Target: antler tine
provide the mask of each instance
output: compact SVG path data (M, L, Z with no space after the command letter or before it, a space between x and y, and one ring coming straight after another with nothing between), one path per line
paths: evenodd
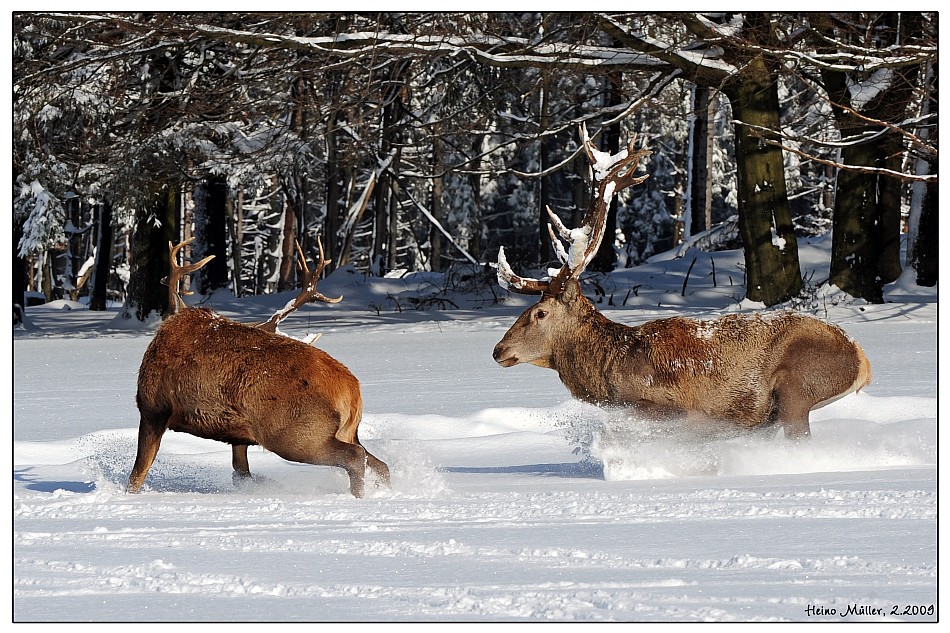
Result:
M216 256L210 255L195 263L184 265L178 265L178 254L181 249L192 242L196 238L193 236L175 245L169 240L169 262L170 270L169 275L161 280L169 286L169 313L174 313L186 305L181 298L182 294L186 296L194 294L193 292L180 290L179 286L182 277L199 269Z
M579 127L579 134L581 139L581 143L587 157L592 167L597 161L595 155L592 153L595 149L592 144L587 130L586 123L582 122Z
M625 149L626 157L621 160L608 172L608 176L616 182L616 192L633 185L640 184L650 177L648 173L642 176L636 176L635 171L639 165L641 158L651 155L651 151L644 149L637 150L635 147L637 136L635 133Z
M636 176L635 171L642 157L649 155L651 151L635 148L637 136L633 135L625 149L615 154L600 151L594 145L588 134L586 125L582 123L579 130L583 148L590 164L592 183L592 193L587 212L580 227L569 230L548 206L547 211L551 219L548 228L556 254L562 266L549 282L520 277L514 274L504 256L503 247L499 251L497 267L499 284L510 290L527 294L544 294L552 297L560 294L569 279L577 279L597 253L604 236L607 211L615 194L626 188L643 182L650 175ZM558 236L569 244L567 251Z
M319 236L317 240L319 255L319 259L316 270L315 275L318 276L326 266L328 262L325 257L321 239ZM342 296L339 298L342 299Z
M196 238L193 236L183 241L178 244L179 245L174 245L172 241L168 241L170 260L171 264L177 267L177 254L183 247L192 242Z
M571 243L565 265L552 282L550 290L554 293L560 292L567 280L571 278L577 279L594 258L603 239L606 226L606 215L614 195L632 185L642 183L650 175L636 176L635 171L642 157L650 154L649 150L637 150L635 146L637 137L633 135L625 149L613 155L597 150L587 133L586 126L582 125L580 131L586 155L591 164L592 192L587 212L579 229L559 229L560 235Z
M339 303L343 298L342 294L339 298L330 298L317 291L316 287L321 273L328 263L325 257L322 243L318 237L319 259L312 272L307 265L306 259L298 241L296 244L298 253L298 264L306 274L305 281L301 290L295 298L289 302L280 310L275 313L269 320L257 327L270 331L276 331L277 325L301 306L312 301L320 301L328 303Z
M645 181L650 175L637 176L635 172L642 158L651 154L650 150L636 148L637 135L635 133L628 143L626 148L615 155L606 155L605 173L597 173L595 180L595 190L597 195L591 198L588 216L595 213L600 217L604 216L614 196L622 190Z
M556 214L551 209L548 205L546 209L551 221L549 224L549 229L553 223L553 225L558 235L562 238L569 241L571 238L571 231L567 228ZM555 231L551 229L552 237Z
M191 237L174 246L169 241L170 259L170 263L174 271L178 272L182 275L196 271L209 261L215 257L215 255L210 255L195 263L184 265L178 265L177 260L177 253L186 245L193 241L196 237Z
M305 256L301 247L299 241L295 240L296 249L297 251L298 259L297 263L300 270L309 275L310 271L308 265L307 265Z
M564 266L568 261L568 254L565 250L560 240L558 240L553 228L549 222L548 227L549 233L553 248L558 259Z
M497 263L492 265L496 269L497 279L500 286L510 291L522 294L535 295L545 293L549 287L549 282L519 276L515 274L508 263L504 253L504 247L500 245Z
M337 303L344 299L342 295L335 299L327 297L315 289L323 270L326 266L328 262L325 257L324 252L320 238L317 238L319 255L319 259L315 266L315 269L311 272L306 268L306 264L304 259L304 268L309 274L306 288L311 298L307 301L318 300L329 303ZM301 257L304 257L298 241L297 247Z

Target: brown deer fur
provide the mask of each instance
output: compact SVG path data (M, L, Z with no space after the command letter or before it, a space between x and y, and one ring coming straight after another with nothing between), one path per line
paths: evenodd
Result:
M363 496L365 466L369 466L388 484L389 468L360 445L356 431L363 411L359 382L345 366L322 351L291 338L232 321L203 308L187 308L166 319L147 349L139 371L137 401L141 416L137 454L127 490L138 492L155 457L164 431L169 429L238 446L259 445L289 461L343 467L348 473L352 495ZM234 453L234 467L238 475L248 475L246 458Z
M678 317L651 321L635 328L607 320L582 294L578 282L571 278L560 295L546 296L522 314L494 349L494 360L506 367L525 362L554 369L575 398L601 406L627 408L654 419L684 419L699 426L722 423L742 430L781 424L788 439L809 436L809 412L867 385L870 381L870 365L861 347L835 325L793 312L758 315L735 314L708 321Z

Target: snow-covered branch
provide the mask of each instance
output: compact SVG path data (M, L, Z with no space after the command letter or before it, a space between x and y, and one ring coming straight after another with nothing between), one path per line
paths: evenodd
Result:
M885 175L909 182L938 182L938 175L922 175L900 172L884 168L880 168L858 165L849 165L814 155L776 140L775 141L776 131L771 129L742 122L736 120L736 124L752 129L755 135L765 143L779 147L784 150L812 161L844 170Z

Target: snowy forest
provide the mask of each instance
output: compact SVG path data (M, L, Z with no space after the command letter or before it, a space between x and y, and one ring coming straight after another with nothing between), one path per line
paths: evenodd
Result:
M297 243L312 262L322 242L330 272L343 266L376 277L414 271L453 272L453 279L492 284L499 245L518 270L543 270L556 260L548 236L547 207L573 227L588 205L589 173L577 132L582 124L604 151L615 152L630 140L651 152L640 168L650 178L613 199L605 239L589 270L604 272L630 267L702 233L704 249L742 248L746 299L774 307L827 283L870 303L883 301L882 288L911 267L919 286L937 284L937 13L28 13L13 14L14 323L21 322L25 305L63 298L86 302L93 311L121 302L123 317L143 321L167 305L168 244L193 238L188 258L216 257L191 278L191 289L205 296L221 289L239 297L279 292L298 287ZM802 276L796 239L830 232L833 238L828 280Z

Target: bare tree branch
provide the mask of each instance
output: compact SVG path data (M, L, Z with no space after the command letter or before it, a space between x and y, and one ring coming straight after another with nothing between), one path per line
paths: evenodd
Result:
M735 122L752 130L756 137L768 144L779 147L784 150L812 161L845 170L863 173L869 173L885 175L909 182L938 182L938 175L918 175L899 172L887 169L853 165L849 165L822 158L787 145L772 138L778 134L788 139L789 137L776 132L775 130L761 127L739 121Z

